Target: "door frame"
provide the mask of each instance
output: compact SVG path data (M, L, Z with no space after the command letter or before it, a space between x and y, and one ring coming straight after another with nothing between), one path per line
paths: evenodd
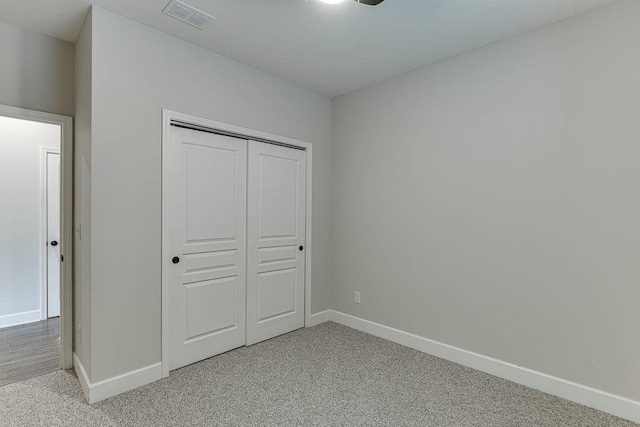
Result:
M163 378L169 377L169 297L169 263L165 262L171 254L167 252L168 244L167 238L168 232L168 208L166 204L168 187L167 183L168 175L168 166L166 162L168 151L170 128L172 123L177 122L207 131L239 137L244 139L301 149L306 151L306 208L305 241L306 248L305 271L305 286L304 323L305 327L311 327L311 277L312 255L312 144L307 142L212 120L174 111L162 109L162 213L161 221L162 225L161 276L161 354L162 374Z
M41 320L48 320L48 229L48 191L49 187L48 178L48 165L47 158L48 154L61 154L60 148L45 147L41 147L40 153L41 171L41 244L42 251L41 256Z
M73 331L72 327L73 303L72 297L73 289L72 281L73 277L73 168L73 121L72 117L9 106L0 104L0 115L8 117L44 123L59 125L61 130L60 141L60 166L62 170L60 196L60 233L61 237L60 252L64 259L60 264L61 277L60 284L61 303L60 312L60 339L61 343L60 352L61 369L71 369L73 365Z

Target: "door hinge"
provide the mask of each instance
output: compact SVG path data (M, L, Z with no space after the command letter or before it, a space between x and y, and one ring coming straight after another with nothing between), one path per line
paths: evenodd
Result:
M65 256L61 255L61 262L64 262L64 257Z

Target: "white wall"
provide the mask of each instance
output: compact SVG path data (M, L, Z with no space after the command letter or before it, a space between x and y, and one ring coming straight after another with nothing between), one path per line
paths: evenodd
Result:
M161 357L161 252L161 110L165 108L314 143L314 173L313 312L329 308L330 273L331 151L331 103L329 99L254 69L98 8L93 8L92 32L91 209L91 381L96 382L159 362Z
M422 336L640 401L640 309L640 227L639 168L640 150L640 1L628 0L487 47L359 91L333 99L333 278L332 308ZM361 291L362 304L353 304L354 290Z
M75 44L75 117L74 124L75 128L74 143L74 224L81 224L81 239L74 238L74 351L89 376L91 372L91 167L92 101L92 13L88 12ZM83 325L84 331L79 330L79 325Z
M25 314L41 310L42 268L42 235L44 219L42 209L42 147L60 149L60 126L40 123L0 116L0 206L0 236L2 236L0 248L0 327L22 322L21 317L32 321L40 319L40 313Z
M0 22L0 104L70 116L74 113L74 44L56 39Z
M0 22L0 104L15 107L72 116L74 112L74 48L73 44ZM0 305L9 305L0 294ZM11 247L2 240L4 248ZM2 163L9 161L7 157L3 157ZM34 275L40 271L31 270ZM34 299L30 295L29 302ZM32 308L33 303L27 305Z

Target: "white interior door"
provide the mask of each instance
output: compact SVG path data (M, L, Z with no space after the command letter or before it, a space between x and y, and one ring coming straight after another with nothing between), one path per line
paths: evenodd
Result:
M46 284L47 296L47 317L50 318L60 316L60 207L60 153L46 152L46 158L47 178L46 183L47 241Z
M306 179L306 151L249 141L248 178L247 280L247 346L304 326L305 233Z
M171 127L167 157L167 219L168 223L167 252L164 256L169 272L169 369L175 369L241 346L245 345L246 237L246 140L197 131Z

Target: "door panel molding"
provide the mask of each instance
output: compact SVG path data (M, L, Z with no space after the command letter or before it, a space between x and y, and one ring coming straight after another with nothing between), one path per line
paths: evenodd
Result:
M168 165L166 161L169 147L170 130L173 122L177 126L233 137L243 140L255 141L302 150L306 151L306 169L305 184L306 190L304 239L305 243L304 282L304 326L308 327L312 326L311 317L311 275L312 251L312 144L294 139L199 117L169 110L163 108L162 113L163 184L162 189L162 323L162 351L161 360L163 377L168 377L170 368L169 363L169 273L171 263L164 262L172 255L168 252L168 222L169 208L167 204ZM287 237L278 241L273 247L286 246L293 246ZM283 260L284 265L290 260Z

